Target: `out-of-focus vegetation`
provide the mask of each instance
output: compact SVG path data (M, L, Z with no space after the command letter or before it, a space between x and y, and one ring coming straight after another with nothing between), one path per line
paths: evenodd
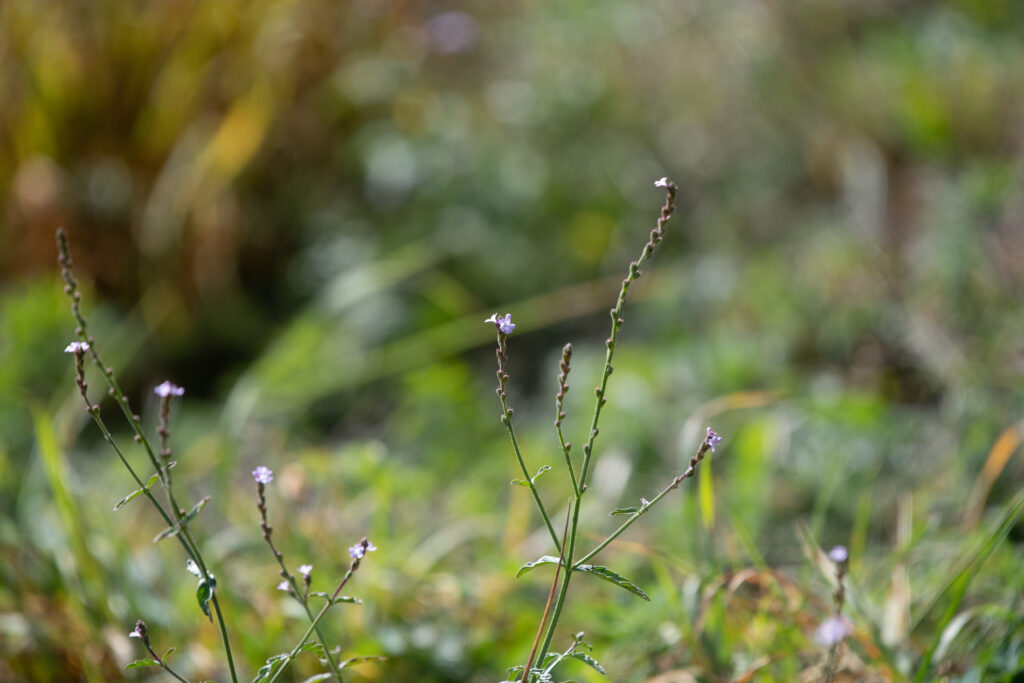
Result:
M510 341L512 399L529 463L559 465L552 426L558 351L567 339L577 346L567 410L569 439L582 438L617 283L650 229L662 196L650 183L665 174L681 185L679 213L628 307L586 514L595 529L609 510L650 495L681 470L708 423L727 439L709 466L601 556L653 596L649 604L611 587L575 581L561 641L584 629L611 681L814 680L825 655L810 635L829 610L830 572L816 545L848 544L851 556L846 680L912 680L931 652L923 677L970 681L1017 680L1024 668L1024 580L1019 501L1024 400L1024 6L1014 0L704 1L465 3L298 0L0 2L0 549L0 681L118 680L139 649L126 636L140 616L186 676L225 679L217 633L194 607L194 587L178 548L150 543L162 524L142 502L110 512L132 484L82 411L64 349L73 329L54 264L54 228L68 227L94 333L153 430L156 420L152 386L169 377L188 389L174 428L179 489L214 498L198 521L245 672L295 643L306 625L276 586L275 564L260 539L251 468L274 467L269 516L288 560L315 563L316 588L326 590L347 564L346 548L367 533L377 546L350 588L366 604L341 610L326 628L347 654L387 654L389 661L356 666L354 680L494 681L527 655L550 583L550 572L511 579L516 566L549 551L525 489L508 486L517 469L497 420L490 313L511 311L519 326ZM542 493L564 491L551 474L539 481ZM312 659L298 661L295 676L318 671Z

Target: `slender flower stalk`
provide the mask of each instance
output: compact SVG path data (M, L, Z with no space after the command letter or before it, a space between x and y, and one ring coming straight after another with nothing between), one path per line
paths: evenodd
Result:
M367 552L376 550L376 548L365 536L361 541L349 549L349 553L352 558L348 569L333 592L326 601L324 606L313 618L311 623L298 643L280 662L279 666L274 672L268 683L274 683L292 660L297 657L306 643L317 628L320 621L329 609L335 604L341 591L359 567Z
M572 349L569 343L563 348L558 383L555 426L559 443L571 481L573 494L567 513L567 527L560 542L526 467L511 422L512 409L508 407L506 389L507 336L514 328L509 315L501 317L496 314L484 321L497 326L498 394L502 409L501 420L508 430L517 459L559 553L554 584L537 633L545 633L538 649L536 640L523 671L522 683L534 680L548 680L553 667L568 657L582 659L599 671L604 671L594 660L578 651L582 641L582 633L578 634L569 650L553 656L553 661L548 662L548 653L574 572L610 571L585 564L617 538L670 491L692 476L708 452L714 452L721 442L721 437L709 428L686 470L675 478L650 501L643 499L641 507L615 512L630 515L619 527L590 551L577 558L576 553L582 500L586 491L602 410L606 403L609 379L614 369L613 362L619 331L624 322L623 315L626 297L633 282L642 275L641 266L649 260L664 236L666 225L675 210L676 185L664 177L654 184L666 190L666 198L655 226L636 261L632 262L622 283L615 306L610 310L611 332L606 341L606 357L599 383L595 390L596 401L578 469L570 456L571 443L564 439L562 424L565 417L564 398L569 389L568 379ZM546 557L534 564L554 562L556 558ZM637 589L639 595L647 597Z
M631 525L664 497L667 493L676 488L686 479L694 476L697 467L709 451L714 452L716 448L721 442L721 437L708 428L706 436L691 459L688 468L681 474L676 477L651 500L642 499L642 505L634 512L613 532L592 550L585 554L573 564L573 569L578 568L600 552L623 533Z
M524 669L521 683L527 683L535 656L546 624L551 611L552 604L559 582L560 572L565 563L564 550L564 540L559 555L559 561L556 567L555 574L548 597L544 612L536 635L534 643ZM567 506L567 511L565 525L563 531L563 540L568 530L569 516L569 509Z
M176 679L185 683L190 683L169 666L166 661L166 656L160 657L153 649L150 642L147 625L141 618L137 623L135 629L129 635L130 638L136 638L140 640L155 662Z
M850 634L850 624L842 613L845 602L845 577L848 570L848 564L849 556L847 548L843 546L835 546L828 554L829 558L834 564L837 587L833 594L834 608L834 614L819 625L815 632L815 640L820 644L830 649L824 672L824 683L832 683L838 670L839 651L842 641Z
M502 408L501 421L508 431L513 448L525 480L525 484L529 487L554 544L557 549L562 545L554 529L547 511L540 497L535 484L536 475L531 477L524 461L512 422L513 409L508 404L506 388L509 376L506 370L507 354L506 338L515 328L515 324L511 322L511 315L507 314L501 319L496 312L483 322L494 324L497 329L497 348L496 353L498 364L497 374L498 384L496 391Z
M97 350L94 338L88 334L87 322L80 309L81 295L72 271L72 262L66 232L60 228L57 232L58 260L65 285L65 291L71 302L72 314L77 323L75 332L80 341L70 344L67 350L75 354L77 382L89 414L100 427L102 432L132 476L167 523L176 529L175 537L179 540L189 558L195 562L201 573L201 578L210 588L210 599L221 635L231 680L236 683L238 679L226 626L214 587L216 583L206 564L198 545L189 532L187 514L178 504L169 483L169 461L162 467L152 446L141 427L141 417L132 411L128 400L115 378L113 368L104 364ZM100 370L108 386L108 392L125 416L134 433L135 442L141 444L167 494L169 513L157 501L129 463L99 416L99 406L91 403L87 396L83 365L86 352L90 355L93 362ZM168 384L168 397L181 389Z
M312 624L316 619L310 608L308 600L311 581L312 565L304 564L297 569L303 577L304 589L300 590L296 578L287 568L282 554L275 545L272 539L273 528L268 524L265 487L273 481L273 472L268 468L260 465L252 473L257 485L258 507L260 514L260 527L263 533L263 537L280 567L280 574L284 580L278 585L278 589L288 591L303 608ZM313 625L317 639L323 647L331 671L339 682L342 681L342 674L319 626Z
M612 364L619 330L624 322L623 315L625 300L631 285L641 274L640 266L650 259L665 233L665 227L674 212L677 186L665 177L655 182L655 186L666 190L666 198L659 217L638 259L630 264L628 274L624 279L615 306L610 310L611 324L611 333L606 342L606 357L599 386L595 388L596 400L588 436L583 449L583 458L572 508L572 515L567 539L568 547L565 553L566 565L574 566L576 541L579 529L579 521L582 499L587 487L587 480L596 439L599 433L598 427L602 409L607 401L608 380L614 369ZM565 571L560 589L539 655L539 661L544 662L555 632L574 571Z

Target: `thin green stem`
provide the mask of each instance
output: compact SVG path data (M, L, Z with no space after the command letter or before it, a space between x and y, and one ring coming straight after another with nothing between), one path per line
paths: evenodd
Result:
M573 464L572 464L569 450L567 442L564 439L560 424L556 428L561 449L563 453L566 464L570 474L574 495L579 494L579 486L577 481Z
M543 616L536 635L534 643L527 661L524 667L523 676L521 683L527 683L537 650L541 638L551 609L554 596L559 583L560 572L564 564L564 543L559 549L559 559L554 576ZM565 525L563 529L563 538L567 535L569 520L569 509L567 507Z
M171 518L145 485L141 481L120 450L98 412L90 409L90 413L106 439L118 455L122 462L161 516L169 526L176 526ZM225 651L232 677L236 682L234 663L225 624L217 596L215 590L212 595L212 601L222 639L225 645ZM209 574L202 562L202 557L188 532L186 527L176 537L190 559L194 561L209 581Z
M272 529L267 520L267 509L263 483L258 483L258 507L261 518L261 526L264 538L281 569L280 575L287 580L293 592L293 596L302 606L310 621L313 622L315 618L308 604L308 592L301 592L294 576L287 568L283 559L283 555L276 547L271 538ZM315 626L315 631L318 639L323 648L332 672L340 683L342 679L342 674L319 626ZM309 584L307 578L307 590Z
M651 500L644 503L637 511L633 513L612 533L592 550L573 563L572 568L576 569L599 553L619 536L652 507L662 499L667 493L676 488L686 479L694 476L697 467L711 448L710 441L706 439L700 445L696 453L691 459L688 469L664 488Z
M63 229L58 229L57 234L59 262L65 284L65 291L71 301L72 314L78 324L75 331L80 340L88 344L88 351L109 386L109 392L120 407L135 434L135 438L143 447L168 494L168 500L173 510L173 522L129 465L129 471L143 489L147 497L157 508L170 526L178 526L180 533L176 534L190 558L197 564L206 580L212 582L212 576L209 572L198 546L191 537L184 521L184 513L177 504L168 483L169 472L167 468L162 468L147 437L141 428L140 419L132 413L127 399L116 380L112 368L104 365L96 349L94 340L87 334L87 322L80 309L81 296L71 270L72 262L66 234ZM232 681L237 683L238 679L225 624L215 592L212 596ZM84 391L84 386L80 385L91 415L98 420L97 410L89 403ZM118 456L127 467L127 461L118 448ZM81 357L76 354L76 363L81 366ZM107 442L114 443L106 430Z
M290 662L296 658L311 635L316 629L320 621L335 601L343 588L358 568L361 561L360 557L352 560L348 569L334 592L326 602L324 606L314 618L297 645L291 650L267 683L274 683Z
M568 539L568 548L564 556L565 558L563 562L567 567L564 573L558 595L555 604L541 648L538 661L544 662L559 619L565 600L573 572L567 568L571 565L576 541L582 491L574 497L572 512L572 519Z
M175 678L183 683L190 683L170 667L163 658L157 655L150 645L147 642L146 648L155 661L166 671Z
M515 455L523 473L525 480L529 487L553 542L556 548L560 547L561 543L558 538L546 509L540 497L531 475L525 464L511 420L511 411L508 406L506 398L500 397L503 412L502 421L508 431Z

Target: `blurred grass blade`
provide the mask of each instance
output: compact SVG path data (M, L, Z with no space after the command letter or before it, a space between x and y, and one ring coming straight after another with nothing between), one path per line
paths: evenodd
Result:
M981 472L978 476L972 489L964 518L964 527L973 528L980 522L984 512L985 502L992 486L1004 469L1008 461L1017 450L1024 438L1024 419L1005 429L999 436L991 449Z
M714 515L715 507L714 492L712 470L712 459L710 458L703 463L697 474L698 478L698 498L702 524L707 532L711 532L714 527Z
M80 583L82 593L81 598L89 613L100 619L104 619L107 613L105 603L100 597L104 592L100 571L85 541L86 535L82 519L67 484L69 480L65 459L58 444L54 425L46 411L35 405L32 409L33 422L38 453L49 485L52 490L59 520L67 543L74 559L76 576L64 576L69 585Z
M999 524L979 545L977 549L969 555L960 568L947 580L942 588L930 600L915 620L910 633L917 630L925 618L945 596L950 595L950 601L935 630L937 634L926 652L913 680L922 681L928 677L936 651L941 643L944 632L957 613L970 584L986 561L1007 536L1024 512L1024 493L1017 496L1009 505Z

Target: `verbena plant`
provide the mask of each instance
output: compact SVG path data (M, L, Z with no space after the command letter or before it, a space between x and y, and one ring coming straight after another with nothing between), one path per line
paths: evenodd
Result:
M203 554L190 525L210 499L206 496L186 510L180 503L173 487L172 472L176 465L170 445L170 404L172 399L183 396L184 389L166 380L154 389L160 399L159 450L155 448L141 427L141 417L133 412L128 400L117 381L113 369L103 363L80 306L81 296L72 271L72 262L66 232L62 229L57 232L59 262L76 327L77 341L70 342L64 351L74 355L77 387L91 417L138 487L115 504L114 511L118 511L140 496L147 498L167 527L153 538L155 543L173 537L181 545L186 557L186 570L197 578L196 599L201 610L212 623L215 619L221 636L227 669L233 683L239 683L239 668L232 653L227 624L218 599L218 582ZM288 592L302 607L311 623L298 643L288 651L269 657L253 678L253 683L276 681L292 661L304 651L317 654L330 671L312 677L307 683L332 678L342 682L342 670L349 664L379 657L356 657L339 662L337 652L329 648L320 629L320 622L331 607L340 604L361 602L355 598L341 595L341 591L359 567L366 553L377 549L366 537L349 548L350 565L331 593L311 591L313 565L305 564L297 568L301 581L288 568L283 555L274 544L267 514L266 486L273 482L273 472L262 465L251 472L257 487L257 503L263 537L278 564L282 580L277 589ZM85 367L87 359L99 369L107 385L109 394L125 417L153 473L141 474L115 440L101 414L100 406L89 398ZM150 657L134 661L127 668L159 666L174 678L187 683L186 679L167 662L174 647L160 655L154 647L146 623L140 619L129 636L140 640ZM315 613L310 603L313 597L323 599L324 605ZM157 498L162 490L164 501ZM309 642L315 633L316 642Z
M625 302L630 286L641 274L641 266L650 259L665 233L665 227L674 211L677 186L665 177L654 184L666 190L666 199L656 224L638 259L630 264L614 307L610 310L611 332L606 341L606 358L595 392L596 400L581 458L571 456L571 442L566 442L562 428L564 398L569 389L568 379L572 349L571 343L563 347L556 399L556 416L554 424L566 471L570 498L567 514L561 533L557 530L536 486L537 478L552 467L544 465L532 476L522 453L513 423L513 410L509 404L507 393L508 338L515 328L510 315L493 315L484 322L494 325L497 331L497 392L501 408L500 420L508 432L513 450L524 477L514 482L529 488L557 555L546 555L524 565L515 573L517 577L538 566L550 564L555 566L555 575L531 651L525 663L509 669L510 679L526 683L552 681L554 668L567 659L578 659L604 674L604 668L588 653L590 646L583 642L583 632L577 633L568 648L560 652L551 652L552 641L562 613L572 578L576 573L587 574L610 582L645 600L650 599L635 583L606 567L588 563L681 482L693 476L701 461L720 444L722 438L709 428L685 471L674 478L651 500L641 499L641 506L620 508L611 512L611 516L626 516L625 521L592 549L579 555L576 549L580 534L579 516L592 464L602 409L607 402L608 385L619 331L622 325Z

